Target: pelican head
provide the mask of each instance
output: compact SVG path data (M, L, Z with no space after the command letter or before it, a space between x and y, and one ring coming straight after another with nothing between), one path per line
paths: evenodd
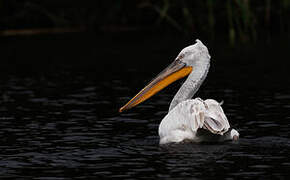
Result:
M195 67L199 66L205 61L209 61L210 57L207 47L199 40L197 39L195 44L189 46L184 48L178 55L174 61L166 68L160 73L146 86L134 97L126 104L120 108L119 112L129 109L137 105L146 100L175 81L187 76L195 71ZM197 72L201 71L197 67Z
M210 59L210 56L207 48L201 41L197 39L195 44L188 46L183 49L182 50L178 55L175 60L179 60L188 66L193 67L195 67L196 63L199 63L203 58L207 58Z

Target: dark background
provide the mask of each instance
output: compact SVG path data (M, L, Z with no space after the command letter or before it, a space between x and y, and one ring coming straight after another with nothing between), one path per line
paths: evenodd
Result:
M186 0L178 1L171 0L153 1L148 0L134 1L115 0L99 1L88 0L84 1L50 0L0 0L0 17L1 31L3 35L12 35L16 32L6 32L12 30L50 28L59 28L59 32L64 31L80 31L91 32L96 34L105 33L138 32L172 35L182 37L186 36L191 37L195 36L211 42L215 40L223 40L233 45L239 43L251 43L263 41L270 42L272 38L289 38L289 29L290 25L289 20L290 12L289 14L290 2L287 0L261 0L257 1L241 0L234 0L216 1L212 0L198 1L190 1Z
M152 178L161 177L170 178L203 177L258 178L286 178L289 167L289 95L290 5L290 0L141 0L137 1L121 0L87 0L83 1L57 0L0 0L0 178L69 178L73 176L80 179L97 178ZM232 127L237 128L241 135L240 141L236 143L188 144L164 149L159 147L158 126L162 118L166 115L170 101L182 82L175 83L145 102L128 112L118 114L118 109L123 105L157 74L173 61L182 48L194 43L199 38L209 49L211 56L211 67L207 78L196 96L225 101L223 107Z
M66 68L76 72L79 68L83 71L92 70L98 79L110 81L115 73L126 71L137 67L139 72L152 72L152 77L173 60L182 48L193 43L197 38L203 41L209 48L213 61L213 72L221 66L228 71L232 70L236 73L242 73L251 72L255 75L246 83L255 85L257 81L265 86L269 83L278 84L282 81L288 81L288 61L290 17L290 0L262 0L258 1L238 0L216 1L212 0L200 1L176 1L172 0L154 1L147 0L137 1L112 0L100 1L89 0L85 1L27 0L0 0L0 36L2 71L5 75L7 71L14 73L52 73L58 68ZM231 67L234 63L235 69ZM225 68L225 63L229 68ZM138 68L140 66L148 68ZM228 76L229 79L234 76Z
M251 70L250 64L272 64L275 58L279 59L281 63L276 61L278 72L284 71L289 44L290 16L290 0L262 0L258 1L240 0L213 1L215 0L195 1L184 0L180 1L169 0L155 1L146 0L136 1L113 0L99 1L89 0L85 1L47 0L0 0L0 43L2 47L2 70L15 69L37 71L42 68L46 69L63 64L70 66L77 64L76 68L83 67L93 69L101 73L113 72L122 68L129 68L133 66L131 62L135 63L140 55L147 56L148 61L142 63L159 62L163 66L169 63L183 47L193 43L196 38L201 39L210 49L210 53L220 61L228 60L232 63L248 64ZM155 65L157 70L162 66ZM166 51L165 56L159 54ZM273 69L267 72L273 73ZM280 55L274 58L275 54ZM154 50L159 52L154 54Z

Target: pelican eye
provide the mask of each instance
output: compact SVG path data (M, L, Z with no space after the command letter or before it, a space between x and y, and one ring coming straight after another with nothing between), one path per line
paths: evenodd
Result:
M178 58L178 60L180 60L184 58L184 54L181 54Z

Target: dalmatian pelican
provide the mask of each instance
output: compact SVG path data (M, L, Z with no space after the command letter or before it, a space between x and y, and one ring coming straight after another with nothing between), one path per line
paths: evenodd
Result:
M126 104L120 108L119 112L122 112L136 106L149 98L170 84L177 80L187 76L188 77L176 94L171 102L168 113L160 123L159 128L160 144L177 143L189 140L199 142L204 140L210 136L218 140L236 140L239 138L239 134L237 130L231 129L227 118L221 106L222 105L215 100L211 99L203 100L200 98L191 99L198 90L205 79L209 70L211 57L206 46L201 41L197 39L195 44L185 47L178 55L175 60L134 97ZM207 133L199 133L204 131ZM206 137L205 134L209 134Z

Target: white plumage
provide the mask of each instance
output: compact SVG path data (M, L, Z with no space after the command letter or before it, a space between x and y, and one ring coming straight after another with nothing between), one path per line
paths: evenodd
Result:
M202 128L212 133L217 135L221 135L220 140L234 139L232 138L239 135L236 130L232 130L230 135L222 136L223 134L229 130L230 126L221 106L218 102L212 99L203 100L199 98L187 100L181 102L168 113L160 123L159 128L160 144L163 144L175 142L175 143L185 141L183 140L202 141L207 137L201 136L197 136L197 131Z

